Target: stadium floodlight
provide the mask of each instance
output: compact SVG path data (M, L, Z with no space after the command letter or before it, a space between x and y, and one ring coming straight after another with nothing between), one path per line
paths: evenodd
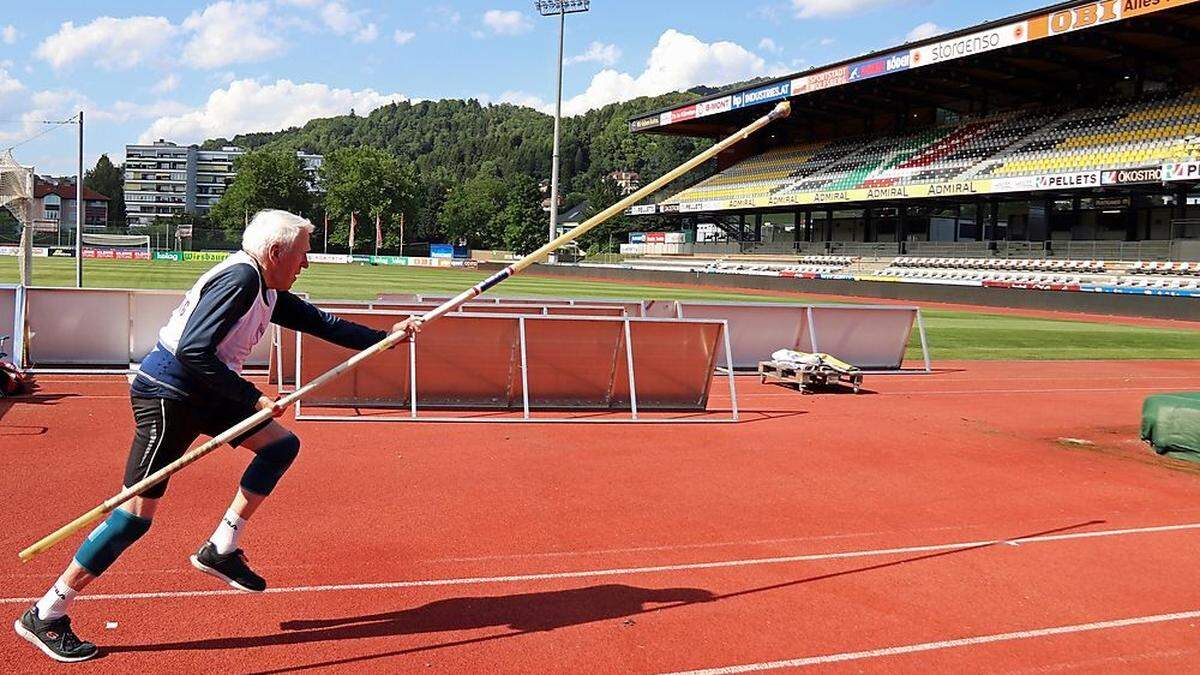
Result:
M553 241L558 235L557 229L559 180L559 143L561 119L562 84L565 20L566 14L587 12L590 8L590 0L535 0L534 5L542 16L559 16L559 30L556 95L556 101L553 134L552 169L550 204L549 241ZM547 261L554 262L553 252Z

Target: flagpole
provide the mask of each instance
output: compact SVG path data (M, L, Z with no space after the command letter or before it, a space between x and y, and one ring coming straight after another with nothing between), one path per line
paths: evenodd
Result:
M403 256L404 230L404 213L402 210L400 213L400 217L399 248L398 255Z
M323 253L328 253L328 213L326 210L324 213L324 223L323 246Z

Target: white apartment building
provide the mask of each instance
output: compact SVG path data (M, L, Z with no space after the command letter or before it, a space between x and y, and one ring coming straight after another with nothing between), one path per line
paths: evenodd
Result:
M236 175L233 166L234 160L245 152L241 147L227 146L219 150L204 150L195 145L183 147L161 139L150 145L126 145L124 186L127 221L130 226L147 226L162 217L176 217L186 213L205 214L216 204ZM296 152L309 176L309 190L317 192L317 172L323 160L323 156Z

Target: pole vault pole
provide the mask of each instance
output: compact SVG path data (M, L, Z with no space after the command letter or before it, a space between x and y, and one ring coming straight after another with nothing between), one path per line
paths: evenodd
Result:
M276 402L271 408L262 410L127 488L20 552L18 557L25 562L115 509L125 502L194 462L211 451L268 420L309 393L356 367L365 360L393 347L408 337L408 331L396 331L374 345L360 352ZM521 259L431 310L419 318L422 323L434 320L452 311L464 303L525 269L563 245L578 238L600 224L622 213L628 208L774 121L790 115L790 104L784 100L770 112L647 185Z

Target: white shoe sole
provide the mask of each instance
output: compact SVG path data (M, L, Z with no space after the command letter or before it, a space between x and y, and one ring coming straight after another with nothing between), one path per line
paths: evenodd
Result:
M219 579L225 582L232 587L245 592L254 593L261 593L261 591L247 587L228 577L214 568L208 566L198 560L197 556L193 554L189 558L192 564L196 569Z
M14 624L14 628L16 633L39 649L50 658L59 662L70 663L88 660L98 655L98 651L90 655L79 657L65 657L57 654L51 650L43 643L34 634L23 627L19 619Z

